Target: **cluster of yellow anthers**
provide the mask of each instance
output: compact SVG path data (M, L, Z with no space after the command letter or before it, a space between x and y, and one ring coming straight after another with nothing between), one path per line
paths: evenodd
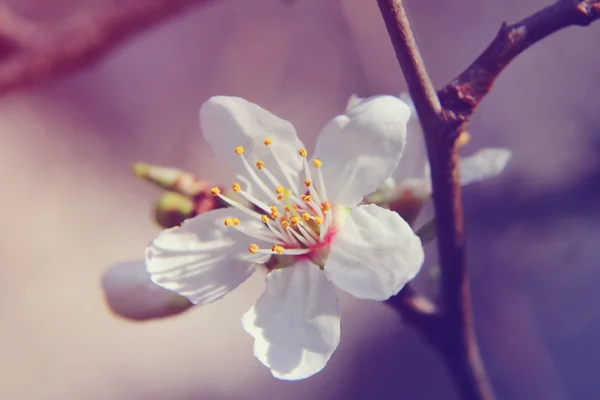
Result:
M300 194L293 193L294 183L271 146L274 141L267 137L263 143L271 152L274 162L274 167L279 168L287 182L288 186L284 186L271 171L263 161L257 160L255 164L256 168L252 168L244 154L244 148L240 145L233 150L241 158L250 179L266 196L270 201L272 205L265 203L243 189L239 183L233 183L232 190L246 199L246 200L255 207L251 208L221 194L219 188L215 187L211 189L213 195L220 197L223 201L265 224L269 228L268 232L256 232L249 228L242 225L238 218L225 218L224 225L232 227L249 236L267 242L274 243L270 250L261 248L256 244L251 244L248 249L252 253L298 255L309 253L313 247L323 242L332 224L331 204L328 203L321 170L322 162L317 159L312 159L312 165L316 171L318 188L313 183L311 171L307 158L308 154L306 149L300 149L297 154L302 158L305 176L304 184L306 193ZM256 208L263 213L255 211Z

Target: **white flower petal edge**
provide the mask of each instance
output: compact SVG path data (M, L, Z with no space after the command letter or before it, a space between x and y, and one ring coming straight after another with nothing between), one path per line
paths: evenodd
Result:
M279 165L279 168L274 168L272 173L283 185L288 186L296 193L298 186L298 176L303 167L302 159L289 156L296 153L304 146L297 136L294 126L289 122L280 118L257 105L238 97L217 96L211 98L204 103L200 110L200 124L205 138L209 144L215 157L225 162L231 166L243 182L249 184L256 181L249 176L254 173L256 161L261 161L268 165ZM259 199L268 202L269 196L259 187L249 186L243 189ZM236 146L243 146L245 151L242 157L234 152ZM274 142L268 147L264 145L264 138L271 138Z
M355 206L368 194L378 189L392 173L398 164L406 142L406 126L411 114L410 109L404 102L394 96L375 96L358 101L342 115L337 116L325 126L318 138L315 151L315 157L323 162L322 172L326 184L328 197L331 202L348 206Z
M505 168L512 155L511 150L500 148L484 148L466 157L462 158L460 164L460 181L463 186L472 183L493 178L499 175Z
M249 227L257 234L270 234L264 225L236 209L228 208L208 212L185 221L181 226L162 231L146 249L146 268L152 281L164 288L175 292L186 297L194 304L209 303L222 297L247 279L254 271L254 265L266 262L270 255L264 254L251 254L248 250L249 245L256 240L238 231L232 226L224 226L224 219L229 218L238 218L241 222L241 226Z
M332 242L330 254L325 264L324 271L333 284L357 298L383 301L396 294L419 272L424 260L424 253L421 241L414 233L408 224L395 212L373 205L365 205L351 209L344 225Z
M267 285L266 290L256 303L242 318L243 327L255 339L254 354L263 364L269 368L275 377L287 380L299 380L313 375L324 368L340 341L340 308L335 288L318 267L307 260L299 262L290 268L274 270L267 275Z
M114 313L122 317L134 320L145 320L172 316L188 310L192 305L186 298L163 288L152 282L147 272L143 260L128 262L123 262L110 267L104 274L102 281L102 286L107 304Z

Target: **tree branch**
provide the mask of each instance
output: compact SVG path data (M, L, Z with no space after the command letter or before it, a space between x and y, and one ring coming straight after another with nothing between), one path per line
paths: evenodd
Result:
M90 12L82 13L68 20L65 27L55 31L49 31L24 20L13 14L5 7L0 8L0 94L37 82L41 80L77 69L96 61L123 42L137 34L158 24L197 4L210 2L210 0L132 0L127 2L122 1L109 10L95 14Z
M512 25L503 23L496 37L477 59L463 72L456 78L444 87L438 94L445 110L453 114L452 117L465 122L470 117L481 100L491 89L496 79L512 60L532 45L559 30L571 26L586 26L600 18L600 0L558 0L553 4Z
M461 195L458 172L458 137L466 129L469 119L479 102L490 90L496 78L515 57L536 42L565 27L573 25L585 26L600 18L600 0L560 0L518 23L511 25L504 24L496 38L488 47L467 69L435 95L434 91L415 42L401 0L378 0L380 9L423 128L430 163L441 278L441 304L434 317L425 319L422 310L414 309L414 303L407 301L418 296L412 289L397 300L390 301L411 324L439 351L458 385L463 399L493 399L493 393L479 354L472 317L469 283L466 267Z
M442 355L455 379L463 399L493 399L493 394L480 358L473 326L468 279L466 272L465 253L460 189L457 164L458 159L455 144L460 132L460 126L453 121L445 120L436 94L425 69L406 16L401 0L377 0L414 103L423 128L430 163L436 224L438 235L438 250L440 255L441 287L442 300L440 313L434 324L425 324L416 318L408 319L423 335ZM399 304L399 309L403 316L408 313L404 304Z

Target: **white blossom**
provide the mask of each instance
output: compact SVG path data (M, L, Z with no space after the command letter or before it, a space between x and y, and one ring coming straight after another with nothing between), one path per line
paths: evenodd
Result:
M418 273L424 258L422 244L410 227L397 213L372 205L360 205L364 196L379 188L396 168L406 142L406 127L411 111L403 101L391 96L378 96L361 100L326 125L319 136L313 158L309 157L292 124L241 98L220 96L209 99L200 109L200 123L205 137L216 157L229 163L237 174L232 189L240 198L226 197L215 187L211 192L232 206L199 215L184 222L181 226L163 231L146 249L146 267L154 283L186 297L195 304L205 304L219 299L243 282L263 263L268 267L265 292L242 318L243 328L255 338L254 355L279 378L293 380L309 377L322 369L339 343L340 335L340 311L335 286L361 299L385 300L396 294Z

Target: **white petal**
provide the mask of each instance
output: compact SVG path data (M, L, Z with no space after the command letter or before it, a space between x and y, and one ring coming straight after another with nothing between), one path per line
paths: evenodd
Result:
M255 339L254 354L265 366L269 367L275 377L287 380L297 380L306 378L322 370L340 341L340 310L334 286L327 279L324 273L315 265L308 261L301 261L290 267L271 271L267 276L266 290L256 303L242 318L244 329Z
M346 105L346 112L350 109L355 106L364 99L355 94L352 94L349 98Z
M363 197L379 188L395 169L399 161L406 142L406 128L410 115L410 109L405 103L393 96L375 96L360 101L343 115L338 116L325 126L317 141L315 156L323 162L323 173L329 200L335 203L351 206L358 204Z
M232 227L225 227L224 222L225 218L239 218L242 226L247 227L261 233L266 233L267 229L261 222L252 219L236 209L227 208L207 212L185 221L182 226L165 230L146 248L146 268L153 282L167 289L186 297L195 304L212 302L222 297L247 279L254 271L254 265L263 263L268 259L269 255L251 254L248 249L251 243L262 243L239 232ZM271 247L263 243L263 247Z
M466 185L472 183L492 178L498 175L503 171L512 155L511 150L500 148L484 148L467 157L461 159L460 166L460 180L462 185Z
M211 98L202 105L200 112L200 124L205 137L216 157L232 166L236 173L252 184L252 180L249 176L239 155L235 154L234 147L243 146L245 150L244 155L254 170L257 161L263 161L268 168L284 186L294 186L290 188L296 193L298 188L298 174L303 168L302 159L297 152L304 146L297 136L295 129L291 123L278 117L257 105L237 97L218 96ZM247 190L261 200L266 201L266 197L260 189L252 187ZM272 139L273 143L268 148L263 144L266 138ZM270 152L276 153L280 162L281 169ZM289 184L285 174L291 177L293 182Z
M192 303L186 298L163 288L152 282L142 260L135 262L125 262L113 266L106 271L102 280L102 284L107 304L114 313L125 318L136 320L144 320L172 316L184 312L192 307Z
M365 205L351 209L345 224L333 239L330 253L324 267L325 274L339 288L358 298L378 300L385 300L399 292L405 284L414 278L419 271L424 260L424 253L420 239L415 235L409 225L396 213L374 205Z

